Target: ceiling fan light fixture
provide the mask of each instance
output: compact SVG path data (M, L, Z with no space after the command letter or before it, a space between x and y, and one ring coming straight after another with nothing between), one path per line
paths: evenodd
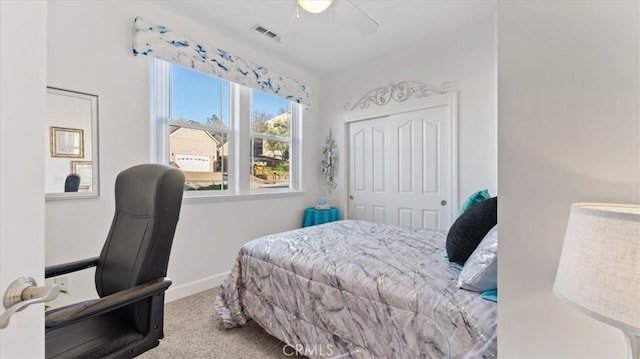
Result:
M333 0L297 0L298 5L306 11L310 13L320 13L324 11L331 6Z

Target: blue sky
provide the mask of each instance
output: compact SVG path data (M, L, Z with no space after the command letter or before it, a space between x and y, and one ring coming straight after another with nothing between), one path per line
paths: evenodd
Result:
M214 114L218 115L227 126L229 123L228 94L221 100L220 94L222 90L228 93L228 82L220 79L179 66L172 66L172 99L171 118L176 119L182 118L205 123L206 118ZM269 114L278 115L281 108L287 108L287 100L254 90L252 94L252 110L263 110Z

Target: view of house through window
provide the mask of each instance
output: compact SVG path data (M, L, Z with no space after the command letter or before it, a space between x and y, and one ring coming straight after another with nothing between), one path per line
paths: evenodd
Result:
M186 184L185 190L224 190L228 188L229 175L228 171L229 149L229 136L231 132L229 107L230 101L230 82L178 66L172 66L171 77L171 116L169 136L169 163L174 166L184 171Z
M166 110L169 115L169 127L160 136L159 142L168 141L159 157L184 172L186 180L185 191L214 191L218 193L238 194L269 189L280 190L294 190L299 188L294 177L292 181L292 168L299 141L293 142L295 121L299 121L299 105L285 99L256 90L250 89L213 76L176 65L170 65L155 58L154 77L169 85L169 89L154 91L157 106ZM249 153L238 153L240 147L250 147ZM249 114L249 118L240 118L239 113Z
M288 188L290 184L290 168L291 132L292 111L290 102L252 89L251 114L251 188Z

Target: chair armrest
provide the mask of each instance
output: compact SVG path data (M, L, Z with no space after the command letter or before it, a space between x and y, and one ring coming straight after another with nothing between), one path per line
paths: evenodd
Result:
M115 309L131 304L160 292L164 292L171 284L171 280L165 276L140 285L94 300L71 305L46 313L45 318L45 327L48 329L69 325L81 320L107 313Z
M98 263L99 256L72 262L56 265L49 266L45 268L45 278L49 278L77 271L96 266Z

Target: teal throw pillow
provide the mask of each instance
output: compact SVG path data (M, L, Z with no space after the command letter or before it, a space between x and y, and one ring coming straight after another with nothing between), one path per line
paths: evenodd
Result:
M484 190L476 191L465 200L460 209L458 215L458 217L463 214L463 213L474 205L490 198L490 195L487 189Z
M481 297L486 300L492 301L493 302L497 302L498 298L497 289L492 290L486 291L481 294Z

